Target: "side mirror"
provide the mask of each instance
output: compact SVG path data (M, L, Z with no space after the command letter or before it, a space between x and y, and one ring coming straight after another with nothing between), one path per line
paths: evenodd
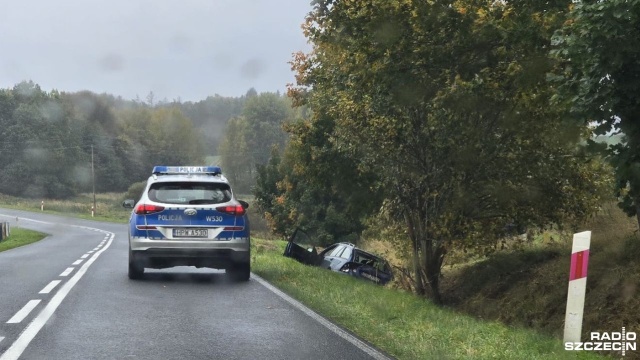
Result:
M134 207L135 201L132 199L128 199L123 201L122 206L125 208L130 208L132 209Z
M248 209L249 207L249 203L243 200L238 200L238 201L244 209Z

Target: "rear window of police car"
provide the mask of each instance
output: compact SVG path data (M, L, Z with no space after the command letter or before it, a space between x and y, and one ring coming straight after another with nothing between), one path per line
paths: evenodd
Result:
M231 189L228 184L211 182L159 182L151 185L148 194L150 200L156 202L170 204L213 204L224 203L230 201L232 197Z

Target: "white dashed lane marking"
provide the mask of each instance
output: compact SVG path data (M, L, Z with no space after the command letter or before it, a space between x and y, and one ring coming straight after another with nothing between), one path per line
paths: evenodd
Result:
M44 288L38 293L42 294L47 294L51 292L61 281L59 280L55 280L53 281L52 281Z
M92 263L106 250L107 250L113 241L114 234L111 234L109 241L103 249L95 254L84 263L79 269L56 293L37 316L30 322L20 335L2 355L0 355L0 360L18 360L29 344L35 337L41 329L42 329L71 290L88 270Z
M39 304L41 300L37 299L39 300L31 300L20 310L9 320L8 319L7 324L12 324L19 323L26 318L35 307Z
M73 263L71 264L75 266L76 265L77 265L81 264L83 260L82 259L78 259L80 260L77 260Z
M90 254L85 254L80 257L82 259L83 259L87 258Z
M69 275L74 269L73 267L70 267L68 268L59 275L63 277L64 277Z

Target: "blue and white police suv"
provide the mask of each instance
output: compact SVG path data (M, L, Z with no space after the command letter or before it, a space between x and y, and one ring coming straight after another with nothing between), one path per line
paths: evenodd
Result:
M236 281L247 281L250 276L250 233L249 222L246 212L249 203L236 199L227 180L222 174L220 167L202 166L155 166L138 203L130 199L123 202L124 207L133 209L129 223L129 261L128 274L130 279L139 279L143 276L145 268L160 269L177 266L189 266L225 269L227 274Z

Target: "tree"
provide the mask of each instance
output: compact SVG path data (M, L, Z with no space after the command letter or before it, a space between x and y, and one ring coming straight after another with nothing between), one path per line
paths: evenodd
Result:
M546 82L545 75L554 65L547 55L551 33L560 26L568 1L529 2L443 1L406 0L391 2L380 0L337 1L317 1L304 26L305 33L313 47L311 54L297 54L293 62L298 85L289 91L296 104L306 104L313 112L310 128L331 119L335 125L326 132L327 141L359 163L359 169L378 175L379 181L373 191L384 193L386 210L404 224L413 249L415 289L421 295L429 289L435 301L440 303L439 280L444 257L451 247L487 248L505 234L505 227L510 223L533 226L579 220L596 208L598 191L606 182L575 156L582 133L580 127L563 121L563 109L547 105L553 90Z
M595 124L594 134L603 135L611 132L624 134L622 143L609 147L605 152L614 167L616 175L617 191L620 198L620 207L630 216L635 216L640 227L640 100L637 95L640 91L640 28L640 0L611 0L609 1L581 1L573 5L568 20L562 28L558 30L553 39L554 48L552 52L564 65L561 71L556 72L551 78L559 87L559 94L555 101L571 108L573 118L582 123Z
M215 154L220 144L224 137L224 129L228 121L232 118L241 115L247 96L243 96L238 98L224 97L218 95L208 97L204 100L193 103L189 102L171 104L174 106L178 106L185 115L192 120L194 126L200 129L205 139L204 143L207 153L211 154Z
M146 179L153 164L202 164L204 152L200 131L176 108L157 109L135 104L106 94L98 95L85 91L78 93L61 93L55 90L48 93L32 82L22 82L9 89L0 89L0 188L0 192L12 195L31 197L66 198L74 195L79 191L91 191L91 151L93 147L97 190L102 191L123 191L132 183Z
M252 160L251 151L246 140L247 130L247 121L242 117L235 117L228 122L224 132L224 137L220 145L218 152L221 157L221 163L223 171L238 193L249 194L253 185L254 164Z
M237 190L247 193L251 192L256 180L256 167L265 165L269 158L272 148L282 149L287 140L287 136L282 126L291 121L293 114L290 102L286 99L273 93L264 93L251 95L252 89L247 94L247 99L241 115L230 120L225 128L224 137L218 149L224 171L234 184Z
M263 165L267 163L269 157L271 146L276 146L283 148L286 141L286 134L283 129L283 125L290 121L292 116L291 106L287 99L272 93L262 93L256 96L249 97L242 112L247 127L245 140L249 147L254 165Z
M2 150L0 154L0 166L2 170L0 191L17 196L63 198L73 195L78 189L78 180L72 175L80 152L78 139L71 128L71 123L75 120L72 110L56 90L47 94L32 82L22 82L10 90L4 90L0 96L0 107L3 111L0 115L1 126Z
M345 241L356 243L365 227L363 221L379 207L382 196L381 192L372 191L372 187L377 178L376 174L364 171L360 168L358 158L345 153L344 149L332 143L327 136L335 125L331 118L323 117L310 126L308 121L300 120L285 127L292 136L292 141L287 144L282 155L276 150L272 151L270 162L265 166L258 165L257 183L254 193L259 208L265 212L267 221L274 233L286 238L298 227L304 230L310 237L314 245L326 246L337 241Z

